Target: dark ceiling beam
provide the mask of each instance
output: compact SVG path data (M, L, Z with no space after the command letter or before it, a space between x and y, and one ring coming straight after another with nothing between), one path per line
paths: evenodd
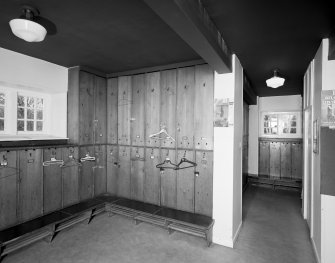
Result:
M335 60L335 28L330 35L329 38L329 47L328 60Z
M248 77L244 73L243 84L243 98L245 102L249 105L257 105L257 96L254 91L252 87L251 83Z
M226 73L231 72L232 64L232 57L231 53L222 37L221 33L217 29L203 6L202 6L201 1L187 0L144 0L145 3L164 21L192 48L218 73Z

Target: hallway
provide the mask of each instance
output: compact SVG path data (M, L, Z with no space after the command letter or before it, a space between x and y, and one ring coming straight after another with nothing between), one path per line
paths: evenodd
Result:
M137 226L131 221L119 216L109 217L105 214L97 217L88 225L82 223L73 228L59 233L51 244L40 242L19 251L4 258L3 263L38 262L48 263L59 262L141 262L212 262L284 263L309 263L315 262L311 244L309 240L307 227L300 213L300 198L297 192L278 190L274 191L270 189L253 186L249 186L245 192L244 201L244 217L243 226L234 250L217 245L207 248L203 239L190 236L179 233L175 233L169 236L165 230L143 223Z

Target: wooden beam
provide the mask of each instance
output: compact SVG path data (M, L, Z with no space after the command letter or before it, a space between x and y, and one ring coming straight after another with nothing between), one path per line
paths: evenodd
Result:
M145 3L164 21L192 48L219 74L232 72L232 56L221 34L217 29L203 6L202 6L201 1L189 0L144 0Z
M243 89L243 98L248 105L257 105L257 97L252 87L250 80L248 79L247 75L244 74Z

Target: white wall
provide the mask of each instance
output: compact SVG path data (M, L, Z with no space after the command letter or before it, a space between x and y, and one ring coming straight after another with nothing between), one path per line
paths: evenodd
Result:
M297 111L302 110L302 99L301 95L292 95L290 96L284 96L264 97L260 97L259 100L259 110L260 112L265 111L278 111L276 112L285 111Z
M259 135L258 130L259 132L259 108L258 104L256 105L250 105L249 108L249 137L248 158L248 173L251 175L257 176L258 174L259 152L258 139Z

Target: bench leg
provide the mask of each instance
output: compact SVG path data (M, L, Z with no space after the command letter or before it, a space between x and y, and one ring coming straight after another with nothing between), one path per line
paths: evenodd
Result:
M168 231L169 235L173 233L174 233L175 230L172 229L168 227Z
M212 229L210 229L206 231L205 236L208 248L209 247L210 247L212 243Z
M55 235L56 231L56 225L55 224L51 226L50 229L50 236L48 238L48 242L51 243Z
M89 215L87 223L88 225L90 223L93 217L94 210L92 209L89 213Z
M3 255L4 248L1 242L0 245L0 263L1 263L3 257L2 253Z

